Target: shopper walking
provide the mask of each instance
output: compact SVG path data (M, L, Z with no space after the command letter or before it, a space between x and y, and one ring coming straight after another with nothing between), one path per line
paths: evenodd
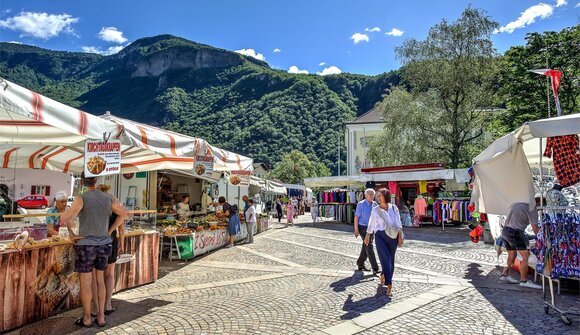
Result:
M516 203L511 206L505 222L505 226L502 231L502 235L508 255L507 264L499 280L514 284L518 283L522 287L537 289L542 288L528 279L528 259L530 255L529 248L529 241L525 233L527 227L530 223L535 234L539 232L538 219L538 214L535 209L531 211L528 203ZM522 259L519 266L520 273L520 277L519 281L508 274L515 261L518 253L519 253Z
M364 241L367 236L367 228L372 211L372 209L378 205L374 200L375 196L375 190L368 188L370 189L365 190L365 199L361 201L357 204L354 220L354 232L355 238L361 237L363 241L360 254L357 261L358 271L371 271L364 266L367 259L369 260L373 273L378 274L379 269L374 250L373 243L373 236L369 236L369 243L364 243Z
M68 197L67 193L64 191L60 191L55 194L54 206L48 209L47 214L53 214L64 213L66 209L67 205ZM53 236L59 236L59 231L61 224L61 220L60 216L47 216L45 220L47 227L48 237Z
M293 196L291 201L293 206L293 218L296 218L298 216L299 202L295 195Z
M319 211L318 204L318 203L315 197L311 204L310 210L314 224L316 224L318 220Z
M278 221L280 224L283 216L283 207L281 199L278 198L276 201L275 207L277 215Z
M249 208L247 209L245 214L246 224L248 232L247 243L249 244L253 243L254 239L253 238L253 231L257 221L256 216L256 210L254 206L254 200L250 199L248 201Z
M87 192L76 198L69 210L65 211L61 218L63 223L67 225L71 240L76 243L75 247L77 255L75 263L75 271L80 274L80 292L83 311L83 317L76 320L75 324L84 327L90 327L95 323L100 327L106 326L105 308L106 289L104 275L112 247L112 242L110 235L123 221L118 219L113 227L109 227L109 218L114 212L121 217L127 216L127 212L119 203L114 201L113 196L96 189L97 179L93 177L85 178L83 173L81 177L82 183L88 188ZM92 319L91 312L93 269L97 270L98 312L96 322ZM79 236L73 232L73 220L79 216Z
M223 212L226 218L228 218L228 223L229 243L227 247L233 247L234 245L236 235L240 232L240 220L238 214L238 205L231 205L227 203L225 197L221 196L218 200L218 202L222 207Z
M294 214L295 212L294 207L295 209L293 202L292 204L292 200L289 200L286 206L286 210L287 222L286 226L288 226L288 224L292 224L293 225Z
M112 245L111 253L108 259L108 264L105 273L106 299L105 297L105 316L109 315L115 311L112 305L112 295L115 289L115 272L116 262L120 253L121 255L124 249L125 226L123 224L127 217L125 216L120 216L113 212L109 219L109 229L116 226L119 227L111 232ZM97 297L98 295L96 282L97 278L97 270L93 270L93 282L92 289L93 291L92 316L96 318L98 309L98 302ZM101 184L98 188L103 192L107 193L111 189L110 185ZM115 203L120 203L116 197L112 197ZM120 219L121 223L117 224Z
M365 239L365 244L369 246L370 240L370 235L374 233L382 270L380 280L382 285L387 285L387 296L392 297L392 278L394 273L395 259L395 254L398 246L402 246L403 242L403 234L399 211L396 205L390 203L390 193L385 187L378 191L378 206L373 209L371 215L367 229L367 235Z

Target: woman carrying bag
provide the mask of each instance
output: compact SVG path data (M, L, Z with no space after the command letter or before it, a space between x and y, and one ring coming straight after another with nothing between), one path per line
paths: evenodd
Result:
M396 249L403 245L403 234L399 211L396 205L390 204L390 192L385 188L381 188L377 194L378 206L372 210L371 215L367 229L367 235L364 241L367 246L370 241L370 234L374 234L376 243L377 250L381 264L382 270L380 278L381 285L387 285L387 296L392 297L392 279L394 271Z

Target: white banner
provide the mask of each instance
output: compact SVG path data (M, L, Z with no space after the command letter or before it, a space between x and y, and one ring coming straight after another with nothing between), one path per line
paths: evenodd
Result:
M194 172L196 176L207 178L211 178L214 170L214 157L212 156L205 156L197 155L195 156L194 167Z
M110 140L106 142L100 141L87 140L85 143L84 166L84 172L86 177L95 177L114 174L119 174L121 170L121 143L117 140Z

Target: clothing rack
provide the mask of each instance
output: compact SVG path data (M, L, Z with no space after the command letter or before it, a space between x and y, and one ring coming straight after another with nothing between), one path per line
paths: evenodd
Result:
M552 278L552 273L546 276L542 270L540 273L542 280L543 297L545 306L544 309L547 315L551 309L559 313L562 320L566 325L572 325L568 315L580 316L580 313L574 312L557 307L555 302L554 287L553 282L558 281L559 286L561 278L572 280L580 281L580 277L564 277L560 276L556 279ZM542 223L541 228L542 235L538 242L542 245L539 246L545 249L543 252L538 250L538 255L542 256L549 252L550 261L552 258L552 236L549 229L548 224L544 224L544 211L572 211L576 212L580 211L580 206L542 206L537 208L541 214ZM550 301L546 301L545 281L547 277L548 282L550 291ZM556 213L556 215L565 215L566 212L562 213ZM572 223L577 225L580 231L580 223ZM545 266L542 260L541 262L542 269ZM536 273L539 272L537 266ZM557 290L560 291L560 285ZM545 215L551 215L550 213Z

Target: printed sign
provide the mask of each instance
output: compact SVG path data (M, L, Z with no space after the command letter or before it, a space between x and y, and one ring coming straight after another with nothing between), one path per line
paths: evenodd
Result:
M227 234L225 229L219 229L217 230L204 230L195 234L195 238L194 253L197 256L219 248L227 244L228 239Z
M230 176L229 174L228 180L229 184L236 186L244 187L248 187L250 185L251 171L231 171Z
M121 143L117 140L111 140L106 142L100 141L95 141L87 140L85 143L85 166L84 171L86 177L95 177L120 173L121 169Z
M214 169L214 157L212 156L207 156L197 155L195 156L194 167L194 171L197 176L202 177L211 177Z

